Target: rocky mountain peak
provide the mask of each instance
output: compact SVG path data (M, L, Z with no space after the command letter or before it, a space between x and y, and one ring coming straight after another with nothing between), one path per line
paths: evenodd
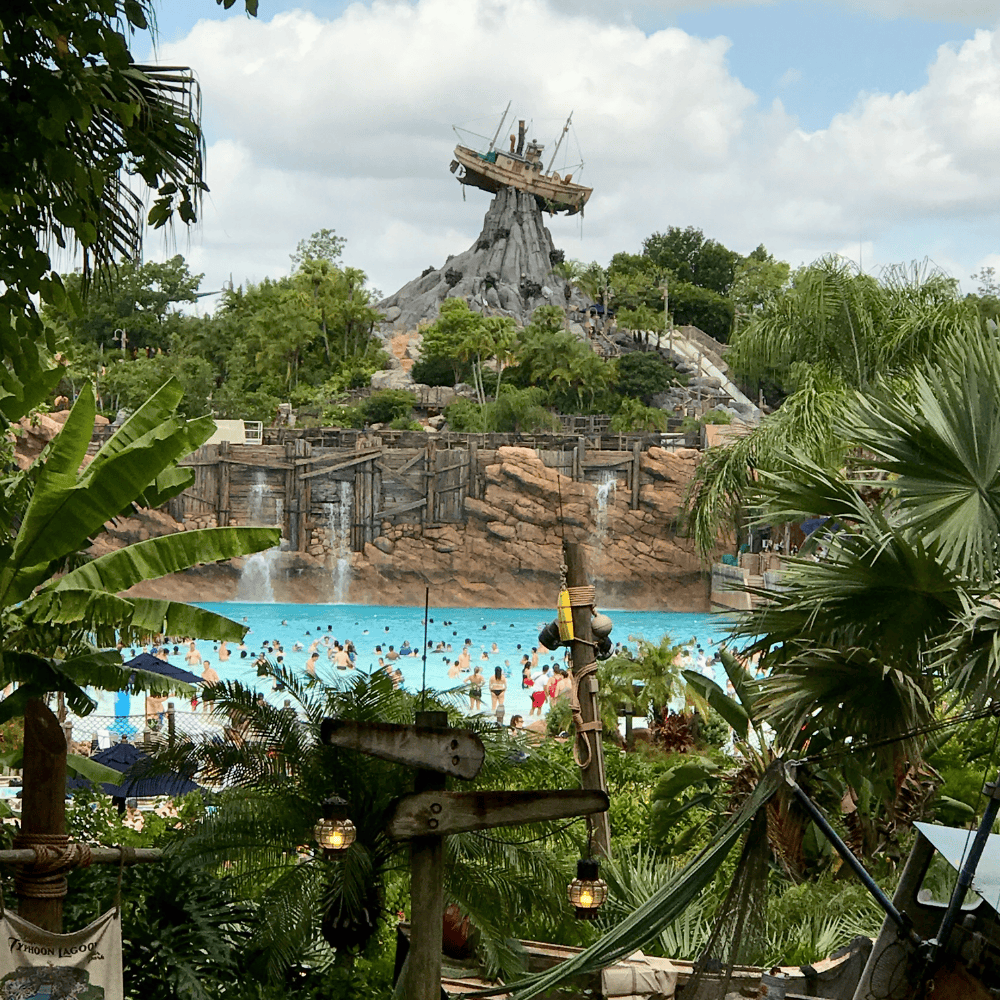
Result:
M387 317L381 333L388 338L417 329L421 321L432 321L437 317L441 302L450 297L465 298L473 310L492 315L508 315L524 325L538 306L549 304L564 307L583 304L579 294L551 269L563 256L555 248L550 234L543 222L541 208L533 195L507 187L494 196L485 216L482 231L475 242L468 250L451 257L439 268L431 268L376 305Z

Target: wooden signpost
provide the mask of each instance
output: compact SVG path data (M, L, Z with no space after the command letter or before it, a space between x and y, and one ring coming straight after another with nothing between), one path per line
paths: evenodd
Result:
M410 1000L440 1000L444 901L443 838L450 834L606 812L609 804L607 793L600 789L454 792L444 790L446 774L468 781L479 773L485 754L481 739L472 732L448 728L447 712L417 712L415 726L351 723L329 719L324 721L321 731L324 742L415 768L415 793L400 799L387 831L393 839L410 842L411 864L411 946L401 974L404 979L400 994Z

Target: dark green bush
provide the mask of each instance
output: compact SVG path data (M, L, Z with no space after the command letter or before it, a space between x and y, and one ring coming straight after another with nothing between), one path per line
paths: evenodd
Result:
M651 403L653 395L664 392L670 387L675 375L674 370L656 353L637 352L624 355L617 360L617 391L624 397L640 399L648 407Z
M390 423L399 418L408 418L417 400L414 394L405 390L386 389L375 392L361 403L359 407L367 423Z

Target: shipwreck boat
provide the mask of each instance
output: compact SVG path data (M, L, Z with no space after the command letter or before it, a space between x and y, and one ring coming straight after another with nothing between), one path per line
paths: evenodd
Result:
M526 143L526 128L524 119L519 121L517 134L510 134L510 150L496 149L496 143L505 123L510 108L509 104L486 151L479 151L461 142L456 146L450 168L461 184L476 187L491 193L510 187L533 194L542 208L552 214L563 213L570 215L582 213L593 189L574 182L572 173L562 176L552 168L571 123L572 113L568 116L546 170L542 161L544 146L532 139Z

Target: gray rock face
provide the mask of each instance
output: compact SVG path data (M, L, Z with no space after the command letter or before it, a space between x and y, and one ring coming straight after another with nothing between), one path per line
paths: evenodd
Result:
M400 369L394 370L385 370L374 373L371 377L370 383L372 390L396 389L411 390L414 385L414 381L410 374Z
M551 255L555 248L550 234L543 222L541 209L532 195L508 187L495 195L486 214L481 234L470 249L449 258L440 269L429 270L376 305L386 318L382 326L383 336L413 330L424 320L432 321L437 317L441 302L448 297L464 297L474 311L511 316L520 323L526 323L535 309L542 305L584 305L575 289L568 300L565 293L567 283L553 273Z

